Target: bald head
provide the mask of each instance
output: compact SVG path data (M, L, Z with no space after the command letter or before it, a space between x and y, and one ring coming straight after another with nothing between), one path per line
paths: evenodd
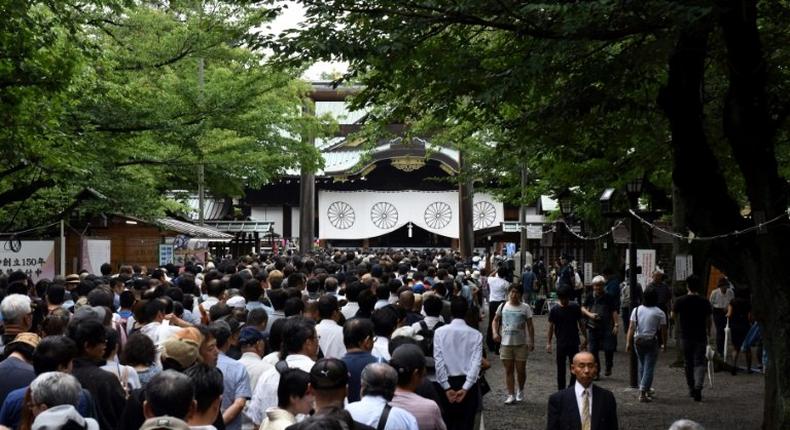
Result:
M586 352L580 352L574 355L570 370L580 384L586 388L590 386L598 372L598 368L594 357L591 353L584 351Z
M388 401L392 401L396 387L398 377L397 373L393 367L384 363L371 363L366 366L362 372L361 377L361 392L363 396L379 396L383 397Z
M685 419L680 419L682 420L675 421L669 429L670 430L704 430L704 427L697 422Z
M591 353L587 351L582 351L574 355L573 359L573 363L581 362L585 362L591 360L594 362L594 355Z

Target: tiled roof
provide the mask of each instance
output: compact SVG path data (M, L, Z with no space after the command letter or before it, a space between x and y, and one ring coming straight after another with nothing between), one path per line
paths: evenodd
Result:
M210 227L204 226L200 226L186 222L171 218L161 218L156 220L156 223L163 228L185 235L189 236L193 239L220 242L230 242L234 237L233 235L227 234Z
M271 221L256 221L217 221L207 222L208 225L217 230L228 233L236 233L240 232L251 233L255 232L262 233L268 233L270 228L275 224Z

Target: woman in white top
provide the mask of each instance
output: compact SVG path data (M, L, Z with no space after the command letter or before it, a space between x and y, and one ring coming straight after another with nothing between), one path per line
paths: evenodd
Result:
M626 351L630 353L635 348L639 363L638 372L640 384L640 390L639 401L644 402L649 402L653 399L649 395L652 382L659 349L659 335L661 340L662 350L666 352L667 336L667 319L665 314L658 306L658 294L652 286L647 288L643 296L644 304L638 307L632 312L627 337Z
M112 329L106 329L106 347L104 357L106 363L100 368L113 374L117 377L127 393L134 389L141 388L141 383L137 371L131 366L120 364L118 357L118 352L119 346L118 339L119 337L117 331Z

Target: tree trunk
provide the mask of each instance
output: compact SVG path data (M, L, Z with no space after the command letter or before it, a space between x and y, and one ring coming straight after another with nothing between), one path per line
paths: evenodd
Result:
M766 374L766 389L764 415L764 429L790 429L790 315L790 275L784 266L790 257L790 221L787 217L788 199L787 181L779 175L775 151L775 129L770 119L766 91L766 65L758 32L756 14L756 2L747 0L721 0L715 4L727 51L730 84L724 106L723 128L745 180L747 194L755 223L772 220L778 217L778 221L755 234L752 246L744 247L741 254L745 278L752 287L755 316L763 325L764 341L769 358Z
M687 225L699 236L711 236L739 231L764 221L777 219L758 233L752 232L710 242L708 258L740 286L749 285L753 293L755 317L763 324L764 341L769 357L766 376L764 428L768 430L790 428L790 292L790 274L784 266L790 257L790 222L786 215L788 199L786 181L779 176L774 148L775 131L769 120L765 89L765 64L757 31L754 1L722 0L716 3L717 17L723 32L730 72L730 87L725 101L724 134L732 148L745 182L754 222L749 222L740 215L740 207L728 193L727 184L716 158L707 141L702 99L704 68L712 22L704 19L682 32L670 59L668 81L660 96L660 102L671 124L674 169L672 178L687 209Z

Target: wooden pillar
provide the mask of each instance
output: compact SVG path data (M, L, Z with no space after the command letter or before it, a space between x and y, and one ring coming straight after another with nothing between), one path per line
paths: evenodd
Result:
M473 207L473 199L474 191L472 178L465 175L463 157L463 152L459 150L459 165L460 169L459 186L459 248L462 258L471 258L473 252L474 242Z
M287 205L282 206L283 218L281 237L285 239L292 237L292 211L291 206Z
M303 170L301 174L300 185L300 215L299 236L299 252L304 253L309 252L312 248L314 232L315 210L314 204L315 198L315 180L314 173L310 172L306 172Z
M299 238L299 251L304 254L311 251L313 242L315 218L315 175L312 170L308 171L305 167L302 167L300 177L300 215ZM314 102L310 99L306 99L304 103L304 116L314 116L315 111ZM302 138L314 146L316 138L311 133Z

